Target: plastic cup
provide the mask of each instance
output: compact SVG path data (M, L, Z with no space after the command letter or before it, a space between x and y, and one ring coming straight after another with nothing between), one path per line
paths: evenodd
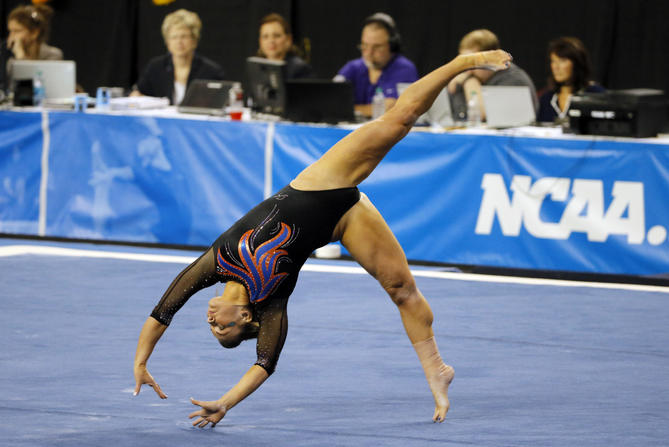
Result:
M88 94L75 94L74 99L74 111L77 112L85 112L87 107L88 99Z
M105 110L109 109L110 103L111 93L111 89L107 87L98 87L96 95L96 108L101 110Z

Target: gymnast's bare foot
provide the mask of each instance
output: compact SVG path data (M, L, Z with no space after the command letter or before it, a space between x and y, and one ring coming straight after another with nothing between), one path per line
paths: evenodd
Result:
M503 70L509 67L511 62L513 59L510 54L503 50L492 50L475 53L464 54L463 57L472 57L475 68L485 69L495 71Z
M454 369L450 366L446 365L442 363L438 373L428 379L429 384L435 400L435 410L433 418L433 422L443 422L450 406L450 403L448 397L448 388L454 377Z

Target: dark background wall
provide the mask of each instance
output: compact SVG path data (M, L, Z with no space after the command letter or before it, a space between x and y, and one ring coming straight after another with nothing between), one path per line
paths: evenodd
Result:
M461 36L475 28L489 28L499 36L503 47L513 54L516 62L530 74L539 89L544 86L547 73L545 49L549 40L560 35L573 35L582 39L591 52L597 80L609 88L653 87L669 91L669 27L666 23L669 12L669 2L662 0L563 0L559 2L530 0L507 2L488 0L469 2L445 0L333 0L177 0L165 6L157 6L150 0L53 0L49 3L55 10L50 43L62 49L66 58L77 61L78 83L91 93L100 85L131 87L147 60L166 51L160 31L161 22L166 14L182 7L197 12L204 23L199 52L221 63L230 80L242 80L244 73L244 59L257 51L258 20L268 12L280 12L292 22L296 41L309 46L311 63L319 77L331 78L344 62L360 55L356 50L363 18L377 11L384 11L394 16L403 39L403 52L416 63L420 73L424 74L455 55ZM25 2L13 0L0 0L0 13L4 18L14 6ZM3 38L7 35L6 20L0 26Z

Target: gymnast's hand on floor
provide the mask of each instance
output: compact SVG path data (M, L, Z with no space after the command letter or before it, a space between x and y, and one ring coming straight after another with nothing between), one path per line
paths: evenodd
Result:
M212 428L225 416L227 409L218 401L199 401L192 398L190 399L193 404L201 407L201 409L190 414L188 418L192 419L198 417L193 423L192 425L202 428L206 427L210 422Z
M161 399L166 399L167 395L163 393L163 392L152 376L147 370L146 366L136 365L134 368L134 374L136 382L136 386L133 395L139 394L141 386L144 384L151 386L156 392Z

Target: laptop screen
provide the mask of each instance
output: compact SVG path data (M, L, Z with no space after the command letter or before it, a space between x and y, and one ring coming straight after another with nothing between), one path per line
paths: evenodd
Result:
M178 107L179 111L184 112L210 114L223 114L228 101L228 93L233 83L232 81L225 81L196 79L191 82L181 103Z
M496 128L515 127L528 125L534 122L536 118L534 107L531 95L530 88L526 86L484 86L480 87L486 113L486 119L488 127Z
M446 88L443 88L438 95L428 111L419 117L416 124L421 125L425 125L447 127L454 125L454 121L451 108L450 97ZM397 92L401 95L411 83L397 83Z
M74 61L34 60L14 60L12 64L11 80L33 79L40 72L45 90L45 98L50 99L71 99L75 93L76 75L76 65Z

